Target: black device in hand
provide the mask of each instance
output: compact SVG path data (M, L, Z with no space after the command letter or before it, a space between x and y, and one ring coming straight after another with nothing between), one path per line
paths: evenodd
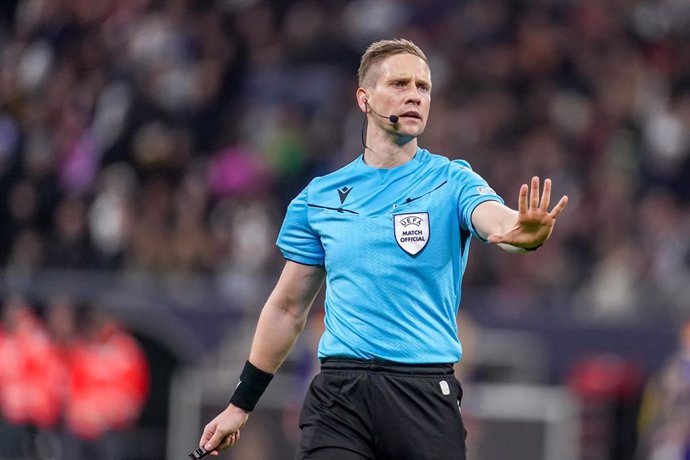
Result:
M208 453L204 448L200 447L188 455L191 459L197 460L202 458L208 454Z

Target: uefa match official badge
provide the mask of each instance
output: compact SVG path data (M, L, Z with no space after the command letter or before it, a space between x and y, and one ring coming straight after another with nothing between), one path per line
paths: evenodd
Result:
M426 246L430 236L429 221L429 214L425 212L423 213L417 213L399 214L394 216L394 230L396 241L401 248L410 255L415 256Z

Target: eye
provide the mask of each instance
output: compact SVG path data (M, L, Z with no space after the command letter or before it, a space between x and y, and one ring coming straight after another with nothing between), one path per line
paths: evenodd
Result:
M399 80L398 81L394 81L392 82L392 86L399 88L404 86L404 82Z

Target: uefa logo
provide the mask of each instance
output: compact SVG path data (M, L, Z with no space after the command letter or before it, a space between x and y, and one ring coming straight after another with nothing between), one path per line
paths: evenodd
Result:
M406 252L413 256L417 255L427 244L429 237L429 222L428 213L410 213L406 214L399 214L394 216L394 232L397 244Z

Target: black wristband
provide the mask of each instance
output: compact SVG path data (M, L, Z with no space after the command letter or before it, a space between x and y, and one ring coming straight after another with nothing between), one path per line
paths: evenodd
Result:
M257 368L248 361L246 361L237 386L230 400L230 403L248 412L253 411L260 398L263 394L272 379L274 375Z
M528 248L525 247L524 249L527 251L535 251L543 245L543 243L540 244L534 247Z

